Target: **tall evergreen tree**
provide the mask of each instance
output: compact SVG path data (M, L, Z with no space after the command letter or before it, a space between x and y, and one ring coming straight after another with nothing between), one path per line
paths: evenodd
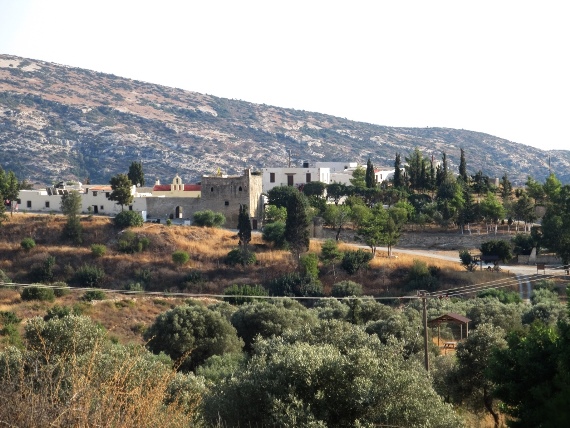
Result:
M145 184L144 172L143 171L142 162L133 161L131 164L127 175L130 180L132 184L137 185L144 186Z
M505 173L501 179L499 186L500 186L500 194L504 201L508 200L512 194L512 187L511 183L508 178L507 173Z
M376 183L374 171L374 167L372 163L370 158L368 158L366 172L365 178L366 188L374 188L376 187Z
M308 204L306 197L300 192L290 194L290 196L287 204L287 216L285 230L285 238L292 252L298 261L300 260L300 255L308 250L310 241L309 236L309 221L307 212Z
M82 198L78 191L73 190L61 196L60 208L63 214L67 216L67 221L63 231L64 237L72 240L76 244L80 244L82 241L82 226L79 217L82 207Z
M404 187L404 180L401 169L402 168L401 163L401 157L399 153L396 153L394 167L395 168L393 180L393 185L395 188L399 188Z
M426 185L425 180L426 182L425 161L421 151L416 147L413 152L409 158L405 158L407 163L406 170L408 178L409 185L412 190L420 191L425 189Z
M465 154L463 147L460 150L461 156L460 154L459 174L459 175L465 184L469 183L468 182L467 167L466 165Z
M248 206L244 204L240 204L238 219L238 226L237 224L238 232L239 244L245 256L247 254L249 242L251 241L251 223L249 213Z

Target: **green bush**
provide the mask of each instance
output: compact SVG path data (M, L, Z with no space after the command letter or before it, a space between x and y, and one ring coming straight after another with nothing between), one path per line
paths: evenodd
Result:
M318 297L323 296L323 289L321 283L317 280L313 280L298 273L294 272L295 273L288 273L269 282L268 287L270 295L277 296L300 297Z
M54 294L56 297L61 297L70 294L70 287L64 282L57 282L50 284L53 288Z
M256 254L250 251L245 252L240 248L234 248L228 253L225 259L225 263L230 266L241 265L245 266L247 265L251 265L256 263Z
M104 300L106 297L106 293L101 290L90 290L86 292L85 292L83 296L82 295L81 300L87 301L100 300Z
M101 257L105 255L107 249L105 245L101 244L92 244L91 247L91 252L93 256L97 257Z
M341 268L350 275L354 275L362 268L368 267L369 262L373 259L373 255L369 252L360 249L356 251L346 251L343 256L341 263Z
M46 315L43 317L44 321L48 321L52 319L63 318L70 315L74 315L76 316L81 315L81 311L77 307L61 306L56 304L52 307L48 309Z
M313 280L317 280L319 271L318 268L318 258L317 254L313 253L308 253L300 256L300 263L301 271L304 276Z
M197 226L206 227L221 227L226 221L225 217L222 213L214 212L210 210L205 210L203 211L199 211L194 213L193 218L193 224Z
M149 239L143 236L140 236L131 231L126 231L122 233L118 241L118 250L124 253L132 254L145 251L148 247L150 243Z
M135 227L139 227L144 224L144 220L142 216L138 212L132 211L122 211L115 216L114 221L115 226L122 228Z
M172 256L172 259L173 263L179 266L185 265L190 259L190 257L188 253L184 251L180 250L176 250L178 251L173 252L171 258Z
M24 288L21 293L21 299L27 301L36 300L43 301L47 301L51 302L55 300L55 295L53 289L43 286L30 286Z
M270 224L266 224L263 228L262 237L263 240L272 244L277 248L286 248L285 231L285 222L276 221Z
M135 283L128 283L128 284L124 286L124 290L129 291L137 292L141 292L144 291L144 286L141 284L137 282Z
M333 285L331 293L333 297L341 297L358 296L362 296L363 290L362 285L352 281L342 281Z
M33 238L29 237L23 238L20 244L22 249L26 250L24 251L28 251L30 250L36 246L36 243Z
M51 256L47 256L41 265L36 265L31 268L29 274L31 281L41 283L48 283L53 281L54 276L53 269L55 265L55 257Z
M17 317L17 316L14 312L10 311L0 311L0 323L4 326L11 324L17 324L21 322L21 319Z
M233 297L225 297L223 299L233 305L240 305L245 303L249 303L260 299L251 296L267 296L268 294L266 289L260 285L239 285L235 284L224 289L224 295ZM246 297L234 297L235 296L248 296Z
M0 269L0 283L12 283L11 279Z
M99 287L104 279L105 274L104 270L96 266L90 265L85 264L76 271L73 279L76 284L83 287Z

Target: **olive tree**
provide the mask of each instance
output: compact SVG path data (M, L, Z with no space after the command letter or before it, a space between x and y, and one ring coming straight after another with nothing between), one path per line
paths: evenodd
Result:
M235 328L218 312L201 305L182 305L160 314L144 334L144 338L148 341L148 348L154 353L164 352L180 364L181 370L193 370L212 355L221 355L228 352L239 352L244 344L238 337Z

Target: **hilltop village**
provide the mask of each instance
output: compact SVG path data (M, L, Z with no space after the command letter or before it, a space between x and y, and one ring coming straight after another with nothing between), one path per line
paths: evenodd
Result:
M162 184L158 178L152 187L131 185L132 203L126 209L140 213L145 221L152 220L159 222L168 219L190 225L193 213L198 211L209 210L221 213L226 217L226 227L235 228L240 204L248 207L253 230L261 228L263 220L263 208L266 202L265 194L274 187L281 186L301 187L308 183L316 181L326 184L335 183L349 184L353 173L358 167L357 163L325 162L317 162L314 166L305 161L301 167L290 166L284 167L264 168L260 171L244 170L243 175L230 176L219 173L212 175L204 175L199 183L193 184L184 183L178 173L169 184ZM43 189L21 190L18 199L17 211L54 213L61 212L60 203L62 196L71 191L79 192L82 199L82 213L113 216L125 208L109 199L112 189L110 184L84 184L76 182L61 182L53 186ZM394 169L375 169L375 181L379 185L394 176Z

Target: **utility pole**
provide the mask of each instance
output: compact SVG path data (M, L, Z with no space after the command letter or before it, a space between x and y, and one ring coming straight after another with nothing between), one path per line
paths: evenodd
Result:
M424 343L425 365L426 371L429 371L429 364L428 341L428 336L427 313L427 291L423 290L419 290L417 295L421 296L423 305L423 316L424 338Z

